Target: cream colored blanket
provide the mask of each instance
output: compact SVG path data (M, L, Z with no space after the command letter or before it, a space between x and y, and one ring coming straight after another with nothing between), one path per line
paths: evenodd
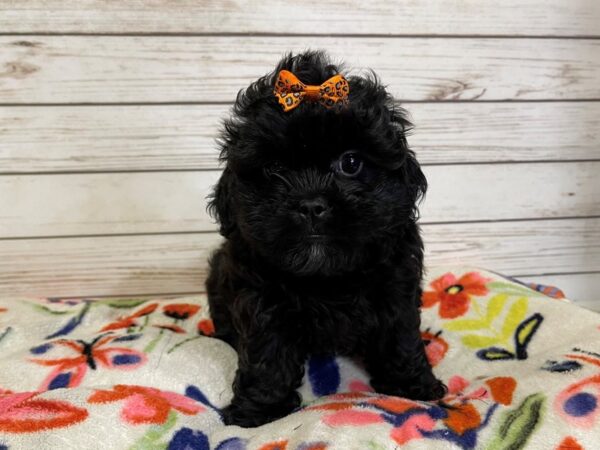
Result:
M544 449L600 449L600 316L497 275L479 270L433 270L424 285L422 334L436 374L446 382L450 391L442 403L417 402L373 393L364 370L350 359L327 357L308 360L302 393L305 406L282 420L254 429L223 426L219 411L231 398L231 384L236 368L236 353L226 344L208 336L214 331L205 297L195 296L173 299L0 299L0 449L131 449L304 450L425 448Z

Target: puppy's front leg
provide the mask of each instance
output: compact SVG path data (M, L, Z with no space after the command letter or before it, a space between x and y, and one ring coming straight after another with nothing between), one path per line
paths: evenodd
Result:
M304 366L306 357L296 345L291 345L282 334L275 332L267 327L261 327L260 331L255 332L250 338L240 340L238 348L239 366L233 386L234 396L229 406L222 411L225 424L232 424L244 427L255 427L282 417L288 414L300 405L301 400L297 390L301 384L304 372Z
M365 356L366 365L371 377L371 385L377 392L419 400L434 400L442 398L446 392L446 386L435 377L426 356L425 347L420 334L420 319L417 301L416 297L409 305L402 305L402 311L396 308L380 310L378 316L378 325L371 334L370 345Z

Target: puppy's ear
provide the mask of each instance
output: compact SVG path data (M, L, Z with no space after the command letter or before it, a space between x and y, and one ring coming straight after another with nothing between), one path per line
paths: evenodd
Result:
M402 167L403 174L408 186L412 201L416 209L417 204L424 196L427 190L427 181L414 154L411 150L406 150L406 158Z
M398 170L401 180L406 184L410 202L413 204L413 213L414 219L418 218L418 203L424 196L427 190L427 181L415 156L414 152L410 150L405 136L412 130L412 125L408 119L406 111L402 108L396 107L391 107L391 121L395 130L395 143L396 151L402 155L402 162Z
M218 182L215 186L213 192L209 197L207 209L211 216L216 219L220 226L220 234L227 238L236 228L234 213L232 205L233 185L233 175L229 169L225 168Z

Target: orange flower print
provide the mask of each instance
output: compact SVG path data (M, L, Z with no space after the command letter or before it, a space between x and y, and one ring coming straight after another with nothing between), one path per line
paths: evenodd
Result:
M167 316L172 318L176 320L185 320L197 313L200 309L200 305L188 304L171 304L163 306L163 313Z
M571 436L566 436L560 443L556 449L557 450L584 450L584 449L575 438Z
M434 367L441 362L448 350L449 346L447 342L441 337L441 330L434 334L427 330L421 332L421 337L425 345L425 349L427 358L432 367Z
M124 400L124 406L121 412L121 418L126 422L132 424L161 424L165 423L171 410L174 409L186 415L194 415L206 409L189 397L172 392L164 391L154 388L131 385L116 385L110 390L98 390L88 398L88 403L105 403Z
M513 394L516 387L516 382L514 378L510 377L496 377L486 380L484 385L467 393L464 392L469 386L470 382L460 376L453 376L448 382L448 394L444 397L443 402L450 407L447 410L447 417L442 419L448 429L460 436L464 435L467 431L475 429L480 426L482 422L482 418L479 412L475 407L472 400L485 400L490 399L499 404L510 405L512 402Z
M481 296L487 294L488 290L486 284L489 280L484 278L476 272L469 272L457 280L453 273L447 273L433 281L430 285L434 290L424 292L422 296L422 308L429 308L434 306L439 303L439 316L445 319L452 319L464 315L469 309L471 296Z
M164 324L166 325L159 324L157 325L153 325L153 327L163 330L168 330L174 333L183 334L187 332L182 328L176 325Z
M88 412L67 402L35 398L41 393L37 392L28 392L14 393L0 390L0 432L9 433L28 433L66 427L85 420L88 416Z
M281 441L271 442L266 444L262 446L259 450L286 450L287 448L288 441L287 440L283 440Z
M214 322L210 319L204 319L199 321L197 325L199 335L200 334L206 336L210 336L214 335L215 331Z
M147 361L146 355L136 350L125 347L115 346L113 344L138 339L140 335L130 335L120 336L104 334L96 337L92 342L86 342L82 340L70 340L62 339L46 343L30 349L31 353L37 355L45 354L55 348L67 348L72 350L72 355L56 359L30 359L31 362L48 367L53 367L52 371L44 380L40 388L42 391L55 389L76 387L80 385L89 369L97 371L101 368L123 370L135 370Z
M103 327L100 331L110 331L120 329L133 327L138 325L136 319L146 316L154 312L158 305L156 302L152 304L148 305L131 315L130 316L122 317L115 321Z
M448 428L459 435L463 435L466 431L474 429L480 425L482 420L479 413L473 404L469 403L463 403L456 405L452 405L452 409L448 409L448 416L442 420Z

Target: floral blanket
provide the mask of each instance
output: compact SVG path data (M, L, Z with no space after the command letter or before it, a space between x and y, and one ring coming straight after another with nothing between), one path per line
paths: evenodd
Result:
M538 286L530 287L481 270L430 271L423 298L423 338L436 374L448 384L449 392L442 402L420 402L373 393L361 364L346 358L314 357L307 363L302 408L279 421L254 429L223 426L219 409L229 403L237 354L226 344L210 337L213 328L205 297L101 299L0 299L0 449L98 449L304 450L425 448L544 449L600 449L600 315L548 296L553 290Z

